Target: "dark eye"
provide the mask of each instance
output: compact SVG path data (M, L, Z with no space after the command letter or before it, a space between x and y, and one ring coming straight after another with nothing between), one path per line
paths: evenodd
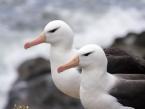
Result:
M93 53L91 52L83 54L83 56L87 56Z
M54 29L48 31L49 33L53 33L61 27L58 27Z

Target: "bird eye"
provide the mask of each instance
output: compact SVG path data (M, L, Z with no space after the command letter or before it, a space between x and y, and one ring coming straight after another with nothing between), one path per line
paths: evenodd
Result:
M93 53L91 52L83 54L83 56L87 56Z
M54 29L48 31L49 33L53 33L61 27L58 27Z

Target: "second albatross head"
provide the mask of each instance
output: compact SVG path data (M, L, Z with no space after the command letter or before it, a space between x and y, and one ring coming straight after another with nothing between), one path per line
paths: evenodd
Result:
M93 70L94 68L97 69L107 70L107 59L105 54L102 48L97 45L93 44L89 44L91 45L87 45L81 48L78 52L79 53L75 55L77 56L75 56L66 63L58 67L58 71L59 73L64 71L65 70L78 66L79 66L83 69L91 69Z

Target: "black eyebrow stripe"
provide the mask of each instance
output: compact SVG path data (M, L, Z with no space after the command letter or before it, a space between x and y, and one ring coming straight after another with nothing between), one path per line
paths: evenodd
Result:
M61 27L56 27L58 28L55 28L51 30L47 31L49 32L53 32L52 33L59 29Z
M83 54L83 56L87 56L93 53L94 52L90 52Z

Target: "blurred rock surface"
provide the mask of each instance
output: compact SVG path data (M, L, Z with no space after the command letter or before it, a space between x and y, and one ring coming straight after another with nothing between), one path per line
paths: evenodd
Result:
M43 58L38 58L34 59L28 60L21 64L18 69L18 74L19 76L15 83L13 85L11 90L9 94L9 98L8 103L5 109L13 109L13 108L15 104L20 105L27 105L31 108L29 109L82 109L82 107L80 101L67 96L60 92L55 86L51 78L50 71L50 65L49 61Z
M145 58L145 31L142 31L144 32L138 34L136 33L128 33L125 37L117 38L114 42L111 47L116 47L126 51L130 53L131 54L141 57Z

